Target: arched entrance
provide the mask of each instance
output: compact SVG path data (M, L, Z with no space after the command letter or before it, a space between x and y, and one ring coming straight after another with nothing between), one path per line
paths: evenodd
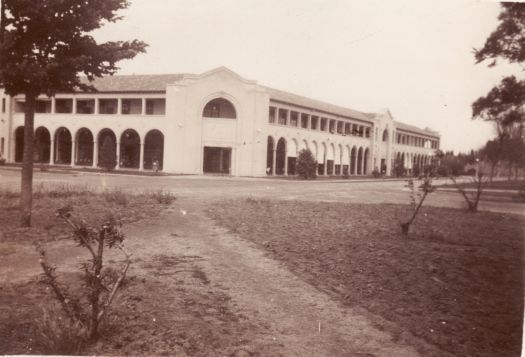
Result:
M266 168L266 172L269 176L274 174L273 170L274 150L274 141L273 137L269 136L268 135L267 144L267 153Z
M162 171L163 162L164 136L159 130L151 130L146 134L144 142L144 169L153 169L153 163L156 161L158 165L158 169Z
M287 170L288 170L287 174L290 175L295 175L296 163L296 158L298 150L298 146L296 141L297 140L293 139L289 141L288 140L289 147L288 145L287 154L287 159L288 163Z
M350 173L351 175L355 175L356 174L357 156L357 151L355 146L354 146L351 151L350 160Z
M86 166L90 166L93 164L93 160L94 140L93 135L90 130L86 128L82 128L77 132L76 139L76 155L75 164L80 165Z
M50 144L51 139L49 131L44 127L40 127L36 129L35 134L34 160L35 163L49 163L50 159Z
M140 164L140 138L138 134L135 130L131 129L127 129L122 133L120 143L120 167L125 168L139 168Z
M279 175L283 175L285 172L286 149L286 141L284 138L280 138L277 144L276 153L276 174Z
M70 131L64 127L60 127L55 133L55 139L54 162L56 164L71 164L71 159L72 137Z
M104 129L99 132L97 141L98 143L98 166L103 168L110 169L114 168L116 164L116 137L112 130L108 129Z
M368 174L369 158L369 150L367 147L364 153L363 174L366 175Z
M357 160L357 173L358 175L362 175L362 171L363 155L363 149L360 147L358 151Z
M15 131L15 162L22 162L23 158L24 142L24 127L22 126L18 127Z

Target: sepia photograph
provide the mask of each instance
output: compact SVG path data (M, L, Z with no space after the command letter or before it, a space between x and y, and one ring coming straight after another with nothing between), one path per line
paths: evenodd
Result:
M310 357L523 357L525 236L525 3L482 0L279 0L0 0L0 356L210 356L239 357L286 356Z

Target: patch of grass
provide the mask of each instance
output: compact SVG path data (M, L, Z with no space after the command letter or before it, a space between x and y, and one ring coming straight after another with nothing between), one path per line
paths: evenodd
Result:
M160 204L164 204L168 205L172 203L176 200L176 196L171 192L163 189L162 188L157 190L146 193L148 195L158 202Z
M86 329L64 317L59 311L49 311L44 308L42 317L36 324L37 338L42 346L43 351L47 354L62 355L77 355L82 353L88 344Z
M523 230L525 220L521 217L485 212L474 215L456 209L423 207L407 239L400 234L398 227L407 211L407 206L299 202L257 199L221 201L213 206L208 213L221 224L245 239L253 241L303 279L344 303L361 307L394 323L384 326L380 319L377 324L387 329L397 338L404 338L418 347L418 342L402 332L407 331L444 351L463 356L518 356L521 346L523 307ZM424 355L440 356L440 349L422 351Z
M115 188L115 189L106 190L102 193L107 202L113 202L117 204L122 206L126 206L128 203L130 194L125 192L119 188Z
M19 192L6 189L0 189L0 198L1 202L0 209L0 241L31 243L37 240L45 240L51 238L59 239L69 234L66 226L62 223L55 220L55 210L68 205L73 207L75 215L79 220L83 220L89 225L96 224L100 218L110 212L124 223L128 223L160 215L165 206L161 205L152 197L142 194L134 194L120 190L110 190L103 192L98 192L86 186L62 185L41 185L35 185L33 199L32 228L19 228Z
M519 190L525 188L525 180L506 180L502 181L498 181L488 182L483 183L483 188L486 189L509 190ZM468 188L475 189L477 184L473 182L467 182L460 185L464 188ZM445 184L440 186L446 188L455 188L455 185L451 184Z

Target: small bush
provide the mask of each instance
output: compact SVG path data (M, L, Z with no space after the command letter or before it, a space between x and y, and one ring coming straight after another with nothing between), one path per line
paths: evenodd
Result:
M114 202L118 204L118 205L125 206L128 204L128 194L123 191L120 189L114 189L112 190L105 190L103 194L104 197L107 202Z
M373 177L376 178L380 178L381 176L381 174L377 168L375 168L372 172Z
M317 175L317 169L318 165L313 155L309 149L304 149L299 152L296 165L296 170L299 175L305 179L315 179Z
M175 201L176 197L172 192L163 190L164 189L159 189L150 193L150 197L154 199L160 204L164 204L168 205Z
M6 159L4 158L0 158L0 165L5 165L6 161Z
M72 209L70 205L57 210L56 214L72 229L72 238L79 246L88 249L91 258L84 263L80 264L82 288L82 292L74 295L70 292L70 287L59 282L55 267L48 263L46 250L45 246L40 244L36 247L40 255L39 262L43 270L42 281L55 295L62 308L63 313L67 322L44 316L43 330L49 332L44 336L53 347L60 350L64 341L72 340L78 342L85 341L94 342L99 338L100 325L104 322L116 293L121 287L131 262L131 256L123 246L124 235L121 229L121 223L110 214L103 218L97 228L86 225L84 221L77 223L72 220L71 215ZM110 267L104 265L104 252L110 249L119 249L126 258L119 273Z

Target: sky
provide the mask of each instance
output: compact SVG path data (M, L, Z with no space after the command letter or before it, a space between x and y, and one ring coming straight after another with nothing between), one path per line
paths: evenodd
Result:
M388 108L395 120L422 127L429 127L441 134L441 149L465 152L479 148L496 134L491 123L471 119L471 103L485 94L505 76L511 74L520 75L521 69L503 62L491 69L484 63L475 65L473 49L483 46L485 39L498 25L499 3L470 0L381 0L330 0L130 0L131 6L121 12L122 20L106 25L94 34L98 41L140 39L149 44L147 53L120 63L121 74L202 73L224 65L246 79L255 80L261 84L365 112L377 112Z

